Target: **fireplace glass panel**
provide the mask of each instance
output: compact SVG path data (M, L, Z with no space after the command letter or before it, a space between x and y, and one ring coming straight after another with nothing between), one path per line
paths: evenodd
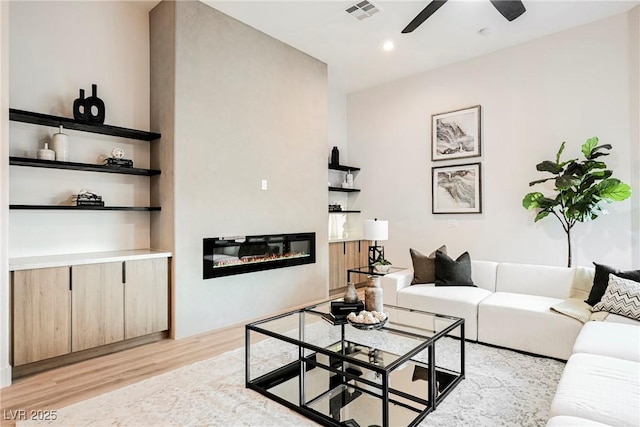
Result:
M203 279L246 273L263 270L315 263L315 233L296 233L292 234L263 235L210 238L203 239Z

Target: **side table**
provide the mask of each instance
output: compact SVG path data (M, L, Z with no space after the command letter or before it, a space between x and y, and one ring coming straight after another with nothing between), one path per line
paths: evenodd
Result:
M374 269L374 267L368 266L362 266L364 267L359 267L352 269L347 269L347 283L351 283L351 274L362 274L370 276L383 276L387 274L398 272L407 269L404 267L396 267L392 266L387 272L379 272Z

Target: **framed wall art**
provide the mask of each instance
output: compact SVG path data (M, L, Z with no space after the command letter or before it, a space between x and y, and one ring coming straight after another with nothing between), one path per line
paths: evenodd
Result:
M444 113L436 114L432 115L432 131L431 140L433 161L473 157L477 157L481 155L481 105L476 105L471 107Z
M471 164L455 165L432 168L432 214L482 213L481 182L481 163L473 163Z

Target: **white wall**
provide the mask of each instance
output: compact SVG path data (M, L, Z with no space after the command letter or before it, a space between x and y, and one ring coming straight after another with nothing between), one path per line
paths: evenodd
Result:
M359 166L349 161L348 142L347 107L347 96L344 90L329 85L328 97L329 112L328 121L328 150L327 157L330 158L331 150L335 145L339 150L339 161L341 165ZM359 214L330 214L328 227L329 239L353 237L361 234L362 222ZM328 192L328 203L338 202L345 209L351 208L357 201L359 193ZM345 178L345 172L329 170L328 182L333 186L340 187ZM354 172L354 187L359 188L358 172ZM329 67L329 82L331 82L331 67Z
M624 14L549 36L518 46L349 95L348 100L349 158L363 167L359 177L363 191L358 202L363 209L363 218L377 217L389 220L389 240L385 245L387 257L398 266L411 266L409 247L429 252L445 243L455 257L466 250L476 259L566 266L565 234L558 223L550 217L534 225L534 214L521 207L522 196L531 191L527 183L543 176L534 169L538 161L553 159L561 141L567 141L566 158L578 156L581 144L589 137L598 136L600 141L614 145L612 155L604 159L620 179L630 183L632 167L638 165L638 138L631 132L630 105L630 86L630 73L638 73L637 62L632 66L629 47L631 34L628 15ZM482 156L455 163L482 162L483 213L466 215L431 215L431 167L452 162L430 162L430 115L477 104L482 105ZM574 227L574 265L591 265L592 260L621 267L640 267L640 261L632 256L632 244L637 246L638 222L633 220L632 206L640 195L636 177L634 200L610 205L610 214L592 223L579 224Z
M629 110L630 114L631 147L632 171L631 187L635 190L636 194L632 201L632 230L637 231L632 236L632 240L633 262L636 266L640 265L640 194L640 152L640 6L637 6L628 13L629 21L629 47L630 69L629 80L630 92L630 106Z
M11 2L9 107L48 114L73 117L72 105L81 87L89 97L92 83L98 84L98 95L106 104L106 124L145 130L149 130L149 32L147 11L131 2ZM137 212L113 212L23 211L11 210L9 253L11 257L140 248L149 247L149 214ZM102 195L106 205L149 205L149 178L100 173L17 167L10 167L10 204L60 204L84 188ZM125 149L125 157L133 159L136 167L149 167L149 143L67 130L70 140L70 161L97 163L116 146ZM10 156L36 157L37 152L56 130L52 128L11 122Z
M163 2L151 12L152 86L153 97L152 110L153 123L164 135L159 146L159 161L173 163L173 182L161 181L160 196L173 187L174 205L162 211L154 222L154 235L174 227L174 304L175 336L179 338L241 322L326 296L328 287L327 201L327 74L326 65L199 2ZM202 239L207 237L304 232L316 232L317 263L307 265L206 280L202 280ZM159 42L154 37L170 37L173 32L175 44ZM261 191L261 179L268 180L268 191Z
M0 388L11 384L11 367L9 363L10 333L9 329L10 315L8 264L8 188L8 144L9 139L8 126L8 90L9 86L8 65L9 30L9 2L0 2L0 128Z

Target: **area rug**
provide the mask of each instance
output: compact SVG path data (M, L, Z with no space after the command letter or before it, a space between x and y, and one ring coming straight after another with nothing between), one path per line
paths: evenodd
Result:
M18 423L19 427L48 425L61 426L310 426L316 423L244 387L244 348L236 350L154 377L58 410L56 421L41 422L31 421ZM540 358L474 343L466 343L466 377L420 425L425 426L544 426L549 417L549 408L564 366L562 362L545 358ZM252 362L268 365L276 360L288 360L294 353L284 354L281 347L270 339L257 343L252 349ZM459 341L444 337L443 346L459 347Z

